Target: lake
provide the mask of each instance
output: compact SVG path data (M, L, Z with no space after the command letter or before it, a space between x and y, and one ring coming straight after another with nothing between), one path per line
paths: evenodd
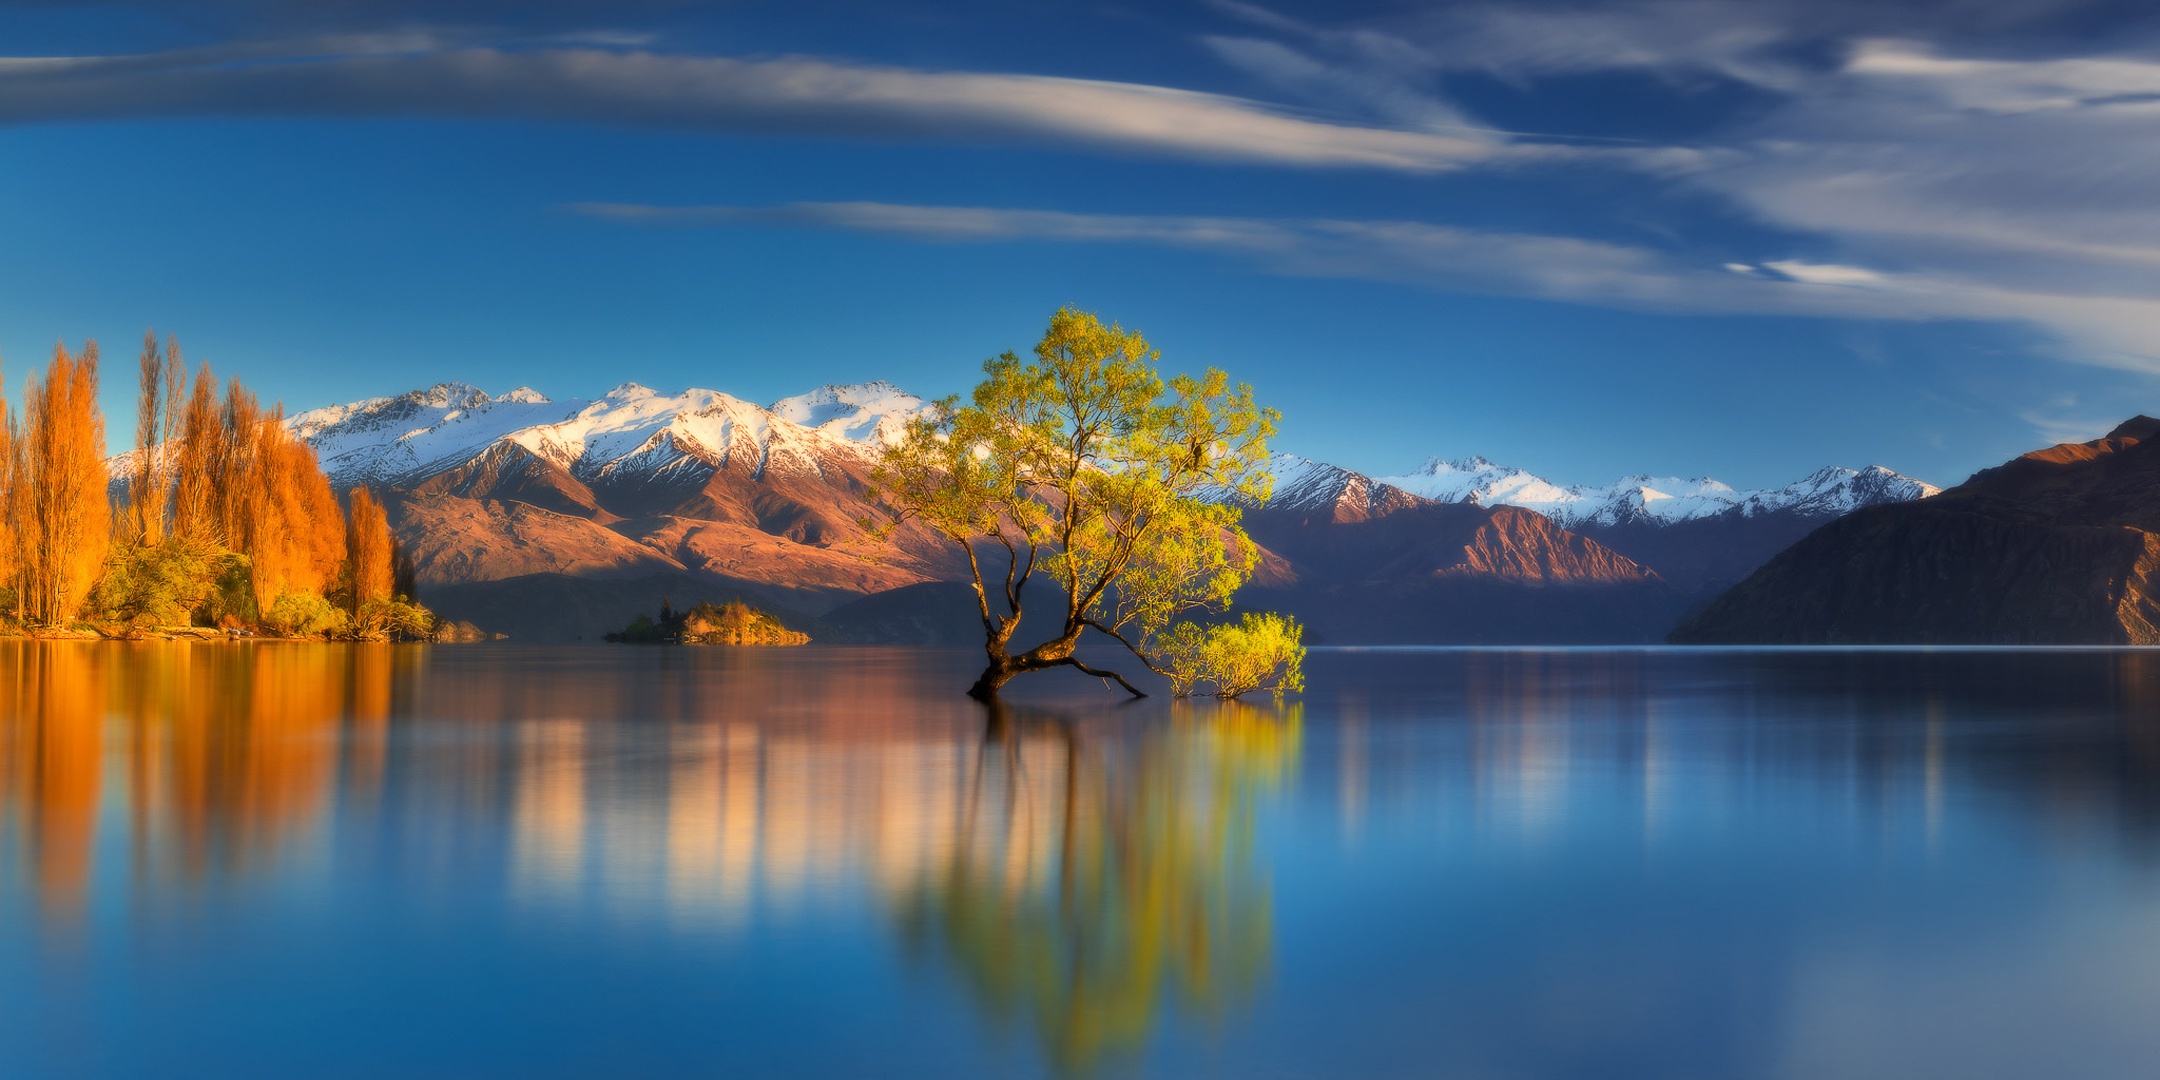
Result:
M959 695L979 664L967 650L0 643L0 1077L1160 1076L1165 1077L2120 1077L2152 1074L2160 1044L2160 653L2141 651L1316 650L1303 699L1230 705L1122 700L1080 675L1041 675L995 716Z

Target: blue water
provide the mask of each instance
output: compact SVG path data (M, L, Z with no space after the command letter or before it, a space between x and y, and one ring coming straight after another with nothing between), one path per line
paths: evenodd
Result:
M1318 651L1303 699L1232 706L1121 701L1090 679L1046 675L995 716L961 697L973 660L962 650L290 646L0 642L0 827L0 1077L1170 1076L1281 1077L2139 1077L2160 1065L2160 654L2136 651Z

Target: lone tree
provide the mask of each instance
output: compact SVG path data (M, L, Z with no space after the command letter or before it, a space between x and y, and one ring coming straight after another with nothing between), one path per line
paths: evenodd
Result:
M1135 696L1146 696L1118 673L1081 662L1075 652L1088 630L1121 644L1148 669L1168 676L1181 696L1206 683L1227 697L1254 689L1296 690L1301 653L1295 624L1281 619L1288 635L1220 637L1225 630L1178 623L1189 612L1222 611L1258 562L1258 549L1239 527L1240 505L1264 502L1272 485L1265 448L1280 414L1255 405L1249 385L1232 387L1223 371L1164 379L1154 367L1159 356L1137 332L1103 324L1095 315L1065 308L1056 312L1030 363L1009 352L984 363L985 376L966 405L956 396L937 403L886 451L873 476L879 497L898 521L917 520L959 545L969 563L989 663L968 694L986 702L1018 674L1066 666L1118 683ZM1054 636L1024 648L1013 641L1036 578L1055 582L1050 604L1062 615ZM1194 665L1219 663L1228 656L1246 670L1260 662L1269 674L1223 680ZM1196 639L1217 638L1215 649L1196 648Z

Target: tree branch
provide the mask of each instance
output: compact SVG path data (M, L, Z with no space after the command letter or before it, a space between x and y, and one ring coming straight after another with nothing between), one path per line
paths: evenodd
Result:
M1085 626L1092 628L1111 637L1127 648L1149 671L1168 677L1172 674L1161 667L1118 631L1096 620L1083 620Z
M989 606L988 598L978 560L971 543L963 540L958 543L966 553L973 577L974 589L977 596L979 609L986 631L994 634L996 628Z
M1141 698L1149 696L1134 686L1121 675L1113 671L1093 668L1074 657L1067 657L1058 662L1064 665L1072 666L1086 674L1096 677L1115 681L1135 698Z

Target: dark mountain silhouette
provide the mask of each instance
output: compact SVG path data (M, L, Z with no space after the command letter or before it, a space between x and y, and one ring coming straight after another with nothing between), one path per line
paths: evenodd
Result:
M1784 552L1674 631L1672 641L1692 643L2160 644L2160 602L2155 602L2155 572L2160 563L2160 421L2139 415L2097 441L2041 449L1975 475L1963 484L1921 502L1865 508L1824 526Z

